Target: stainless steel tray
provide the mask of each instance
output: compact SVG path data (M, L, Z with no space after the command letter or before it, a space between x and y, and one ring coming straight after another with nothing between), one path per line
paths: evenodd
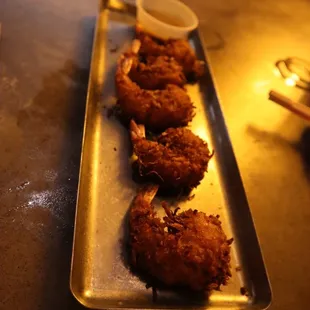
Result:
M135 18L128 14L113 12L107 8L107 2L101 2L94 43L85 121L83 146L76 217L71 276L70 282L72 293L85 306L98 309L117 308L165 308L186 309L190 308L231 309L265 309L271 301L271 291L254 226L238 169L210 72L209 70L198 85L187 86L189 93L196 106L196 115L191 125L192 131L208 141L215 150L215 155L210 162L209 170L201 184L194 192L196 196L190 201L180 203L182 208L195 208L210 214L219 214L228 237L234 237L232 249L232 277L228 285L220 292L213 292L208 299L179 293L174 291L159 291L156 303L152 301L152 290L146 288L144 283L131 273L126 265L122 243L127 226L126 215L133 198L136 193L137 186L132 180L131 168L129 164L130 150L130 143L127 130L116 120L108 117L108 108L115 104L114 77L117 58L129 45L134 35ZM205 60L205 55L198 31L190 39L199 59ZM246 287L248 297L240 292Z

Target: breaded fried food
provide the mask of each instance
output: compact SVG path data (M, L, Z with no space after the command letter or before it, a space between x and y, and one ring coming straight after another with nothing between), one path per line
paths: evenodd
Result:
M133 149L136 156L140 175L144 177L150 177L158 183L163 188L186 189L190 189L198 186L203 178L208 166L209 161L213 155L209 149L207 143L192 133L189 129L183 128L169 128L153 141L147 140L144 135L143 128L139 126L132 120L130 124L130 131L133 144Z
M192 48L187 40L177 39L179 40L172 39L166 40L162 40L155 38L144 32L142 30L138 25L136 28L136 37L140 40L141 44L140 48L139 53L144 56L165 56L172 57L181 65L186 76L190 80L196 80L200 78L203 74L205 69L204 66L204 62L198 60Z
M130 232L131 262L134 268L143 272L160 282L173 287L183 287L198 291L209 291L213 289L220 289L220 285L226 285L228 280L231 276L230 265L230 245L233 240L227 238L222 228L218 216L207 216L205 213L190 209L179 214L171 211L166 203L162 203L167 216L162 220L157 216L151 203L157 191L158 186L149 186L138 193L130 210Z
M192 119L194 115L194 106L185 90L175 85L167 84L163 90L146 90L141 88L129 78L128 73L129 73L133 63L133 59L129 56L124 55L120 58L116 74L115 81L120 107L124 116L129 119L133 118L138 122L147 126L150 130L157 131L162 131L170 127L186 126Z
M156 57L152 56L146 57L144 62L140 61L138 56L135 55L132 67L130 71L129 76L131 80L138 84L141 88L153 90L158 89L164 89L167 84L172 84L182 86L186 83L186 79L183 72L183 68L176 62L174 58L166 56L160 56Z

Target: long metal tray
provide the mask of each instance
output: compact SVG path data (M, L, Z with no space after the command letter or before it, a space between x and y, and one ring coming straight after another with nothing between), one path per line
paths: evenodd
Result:
M213 292L209 298L202 298L192 295L181 294L175 291L159 291L157 301L153 302L151 289L147 289L144 282L130 272L126 262L126 255L122 241L126 232L127 224L126 215L138 187L131 179L132 174L129 159L131 150L128 132L117 120L109 116L109 108L115 104L114 77L117 58L129 45L134 35L135 18L130 15L109 10L106 1L101 1L94 43L85 121L82 157L80 173L70 285L73 294L82 304L90 308L103 309L111 308L176 309L265 309L271 302L271 291L254 226L233 151L225 125L219 102L209 69L198 85L187 86L189 93L196 107L196 115L190 127L192 131L207 141L215 151L215 155L210 162L209 170L201 184L194 192L194 199L181 203L181 208L195 208L210 214L219 214L228 237L233 237L232 254L232 277L228 285L219 292ZM206 60L199 34L195 32L191 38L191 42L199 59Z

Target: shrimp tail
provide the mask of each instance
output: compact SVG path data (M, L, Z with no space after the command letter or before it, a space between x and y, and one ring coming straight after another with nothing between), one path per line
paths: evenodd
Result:
M149 204L151 204L153 200L157 193L159 186L157 185L149 185L145 187L139 194L143 196L143 200Z
M146 138L145 137L145 129L144 125L140 124L139 125L133 120L131 120L130 123L130 133L132 142L134 142L140 139Z
M136 39L135 39L132 44L130 50L122 55L119 60L118 67L118 71L123 74L128 75L134 63L134 59L138 53L141 46L141 41Z
M138 192L138 193L133 202L130 212L130 220L131 226L137 229L139 225L141 217L146 219L146 218L150 217L153 212L153 209L152 202L157 193L158 189L158 185L149 185L144 187Z
M141 45L141 41L137 39L136 39L134 40L133 40L131 48L132 52L137 55L140 49Z
M128 75L130 71L133 64L133 59L130 57L125 57L121 60L120 65L120 69L121 69L123 74Z

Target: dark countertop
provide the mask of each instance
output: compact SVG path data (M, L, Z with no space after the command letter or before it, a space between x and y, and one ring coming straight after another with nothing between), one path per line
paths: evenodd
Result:
M87 83L93 31L97 9L97 1L27 0L0 0L0 21L2 25L2 39L0 43L0 200L0 309L28 310L45 309L82 309L69 292L69 275L75 208ZM288 87L273 71L275 61L282 57L295 56L309 59L310 49L308 16L310 11L310 1L277 0L272 2L265 0L203 1L188 1L201 20L201 28L227 123L262 247L274 294L271 309L305 309L308 304L310 273L308 269L310 221L310 129L307 123L267 100L267 93L271 87L304 102L310 101L309 95L304 91Z

